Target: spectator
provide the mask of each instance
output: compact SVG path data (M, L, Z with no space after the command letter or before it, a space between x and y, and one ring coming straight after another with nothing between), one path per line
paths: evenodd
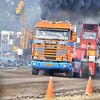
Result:
M16 51L18 55L18 58L21 59L22 59L23 51L21 47L19 47Z
M32 49L31 45L29 45L28 54L28 59L31 60L31 57Z
M26 48L24 46L23 49L23 56L25 60L28 59L28 52Z

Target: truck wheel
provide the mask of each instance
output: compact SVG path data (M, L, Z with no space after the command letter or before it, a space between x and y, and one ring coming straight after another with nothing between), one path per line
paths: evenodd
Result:
M99 63L96 63L95 66L95 74L94 78L99 78L100 77L99 74L99 65L98 67Z
M89 75L90 77L92 72L90 68L89 69Z
M40 71L34 68L32 68L32 75L38 75L39 72Z
M83 70L81 66L79 73L79 78L83 78L82 77Z
M74 73L73 68L72 66L71 71L67 71L65 72L66 76L66 77L70 78L73 78L74 77Z
M83 70L82 77L87 78L89 77L89 63L84 62L83 65Z
M83 71L82 67L79 69L79 73L76 73L76 77L78 78L82 78L82 75Z
M46 74L45 70L39 70L39 75L46 75Z

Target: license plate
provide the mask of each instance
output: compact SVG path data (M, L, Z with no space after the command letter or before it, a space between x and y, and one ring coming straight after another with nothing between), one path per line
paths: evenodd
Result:
M54 66L54 64L49 64L47 63L44 65L49 66Z

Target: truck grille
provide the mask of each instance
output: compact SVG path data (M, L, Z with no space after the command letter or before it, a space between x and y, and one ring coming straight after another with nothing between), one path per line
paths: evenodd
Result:
M45 50L45 55L56 56L56 50L58 49L54 49L58 47L55 47L55 45L50 46L50 44L46 44L45 48L46 52ZM56 57L46 57L46 59L51 59L56 60ZM50 55L50 53L51 53L51 54Z
M45 44L37 44L35 43L35 45L34 45L34 55L37 54L40 57L40 56L45 58L45 60L52 61L53 60L54 61L55 60L55 61L59 61L57 60L57 56L59 58L60 55L60 59L63 55L68 55L68 46L66 47L66 46L61 46L61 45L58 46L57 44L49 44L49 43L45 43ZM42 60L42 59L39 59L39 60ZM43 60L44 60L44 59Z
M44 57L47 59L56 60L56 57Z

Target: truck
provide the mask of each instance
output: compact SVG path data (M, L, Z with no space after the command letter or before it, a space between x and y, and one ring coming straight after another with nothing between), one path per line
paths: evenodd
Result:
M64 22L62 21L57 22L53 21L41 20L41 21L36 23L35 29L34 32L34 36L31 34L33 34L33 30L30 30L30 38L32 41L32 52L31 59L32 73L33 75L37 75L39 74L39 70L42 70L45 75L53 75L55 73L66 73L64 74L68 77L75 77L73 76L80 77L81 79L82 75L82 61L77 59L75 59L75 47L74 43L76 40L76 25L74 25L67 21Z
M82 56L80 52L83 51L84 53L83 68L83 76L85 77L94 76L92 77L100 75L99 74L98 65L97 67L95 61L96 63L96 61L99 57L99 37L98 24L94 24L84 23L82 25L80 37L80 48L77 48L75 49L76 55L75 57L78 58L81 56ZM77 55L78 53L78 57Z

